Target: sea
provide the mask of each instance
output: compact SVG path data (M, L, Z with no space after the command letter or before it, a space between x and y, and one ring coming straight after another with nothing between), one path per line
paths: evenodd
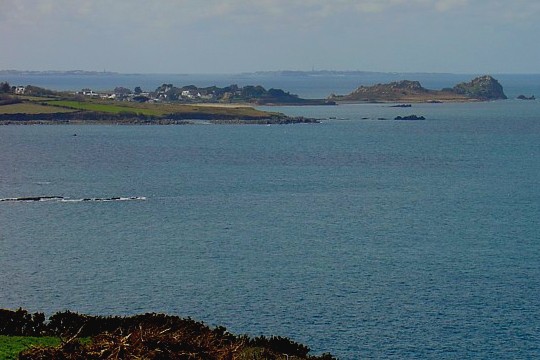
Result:
M28 126L0 126L0 307L52 313L65 310L98 315L126 315L154 312L190 317L212 326L222 325L235 334L284 336L309 346L313 355L328 352L341 359L540 359L540 100L518 101L516 95L540 95L540 75L495 75L510 99L490 102L445 104L414 104L409 108L395 108L385 104L353 104L333 106L271 107L262 109L322 119L319 124L257 125L119 126L110 125ZM359 86L402 79L419 80L427 88L449 87L474 76L447 74L259 74L225 75L35 75L4 77L13 85L31 84L61 90L105 90L120 86L152 90L163 83L204 86L238 84L280 88L307 98L327 97L330 93L344 94ZM424 121L393 121L394 116L423 115Z

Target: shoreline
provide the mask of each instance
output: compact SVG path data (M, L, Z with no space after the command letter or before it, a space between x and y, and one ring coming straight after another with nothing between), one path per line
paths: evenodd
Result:
M156 119L152 120L130 119L117 121L111 120L86 120L80 119L58 120L41 119L25 120L0 120L0 126L27 126L38 125L53 126L86 125L90 126L95 125L124 126L160 126L183 125L277 125L300 124L321 124L321 119L298 117L286 117L284 118L278 118L244 119L240 118L236 119L183 119L179 120L171 119Z

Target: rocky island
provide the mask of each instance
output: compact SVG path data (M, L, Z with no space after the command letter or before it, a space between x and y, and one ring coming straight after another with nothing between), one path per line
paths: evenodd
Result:
M378 84L371 86L361 86L348 95L333 95L329 97L329 100L339 103L366 102L370 103L387 102L423 103L432 102L452 102L485 101L507 99L502 87L498 81L489 75L476 78L469 82L460 83L451 88L445 88L441 90L431 90L425 88L417 81L404 80L387 84Z

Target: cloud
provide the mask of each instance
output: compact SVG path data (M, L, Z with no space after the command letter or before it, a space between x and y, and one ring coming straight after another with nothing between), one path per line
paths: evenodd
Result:
M449 67L464 60L451 58L460 53L480 64L481 49L490 44L502 53L512 53L512 44L538 31L537 19L540 15L540 0L363 0L185 0L0 0L0 47L3 53L0 68L42 68L107 67L117 59L131 59L121 64L140 70L159 67L159 71L201 68L228 67L236 70L301 67L304 62L326 67L357 68L365 66L382 69L385 60L398 58L411 69L419 67L417 55L420 51L427 60L442 54L434 63L442 63ZM535 58L534 49L519 49L524 54L531 53L530 58ZM386 65L391 72L397 67Z
M360 16L372 14L383 14L398 15L403 12L439 13L452 11L467 14L474 13L479 15L511 19L532 19L540 13L540 3L536 0L516 0L512 1L492 0L338 0L331 1L323 0L205 0L163 0L154 2L141 0L122 1L94 0L1 0L0 5L0 18L3 23L18 24L46 24L53 21L78 21L84 23L136 23L149 26L157 24L170 25L193 24L213 20L227 19L233 23L243 23L271 21L289 22L312 21L337 17L351 13Z

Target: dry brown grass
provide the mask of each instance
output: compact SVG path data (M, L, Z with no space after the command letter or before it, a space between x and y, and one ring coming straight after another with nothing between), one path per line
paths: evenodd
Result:
M172 330L153 327L147 328L140 328L126 335L118 332L112 334L106 333L95 336L88 344L81 344L75 337L64 342L58 347L34 347L19 354L19 360L40 360L55 359L74 360L93 359L114 360L125 359L166 360L272 360L329 359L336 360L331 357L299 357L292 355L287 355L264 348L249 346L249 340L245 338L225 338L218 333L213 332L199 333L187 331L183 329Z

